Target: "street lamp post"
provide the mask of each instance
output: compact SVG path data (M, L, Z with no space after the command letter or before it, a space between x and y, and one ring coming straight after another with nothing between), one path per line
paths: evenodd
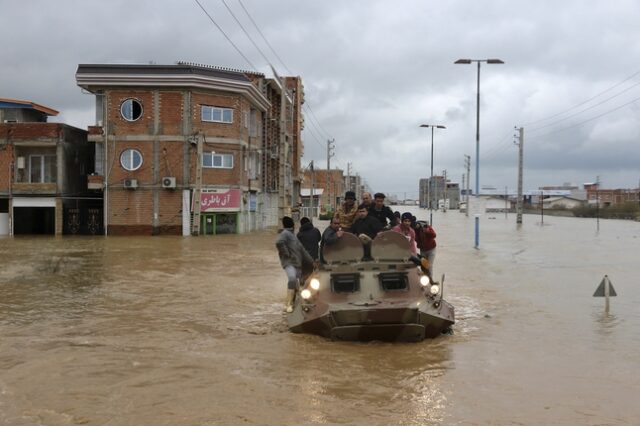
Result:
M475 172L476 176L475 183L475 196L476 206L479 202L479 192L480 188L479 181L479 145L480 141L479 132L480 123L479 119L480 115L480 71L481 63L485 62L488 64L504 64L503 60L497 59L459 59L454 62L456 64L470 64L474 62L477 63L477 92L476 101L477 105L476 112L476 168ZM475 249L479 248L479 215L475 214ZM467 204L467 210L469 207Z
M430 170L429 191L429 201L428 199L430 214L429 225L433 226L432 217L432 209L433 187L433 172L434 150L434 146L433 142L434 138L434 128L445 129L447 128L442 125L423 124L419 127L427 128L431 128L431 166ZM446 181L445 184L446 187Z

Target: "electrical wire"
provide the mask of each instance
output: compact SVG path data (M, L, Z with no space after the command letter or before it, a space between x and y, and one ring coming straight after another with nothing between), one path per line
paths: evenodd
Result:
M224 5L233 18L244 33L253 45L258 51L262 57L269 65L273 67L273 66L270 61L265 55L263 52L246 30L242 24L236 16L228 5L225 0L221 0Z
M637 97L628 102L610 110L573 125L569 126L559 129L534 137L528 140L538 140L546 136L565 131L582 125L602 117L618 110L619 110L640 100L640 97Z
M199 6L209 19L218 29L235 49L245 60L250 66L254 71L258 72L257 68L253 64L235 44L230 38L207 11L200 2L199 0L194 0L197 5Z
M632 79L640 73L640 69L628 77L619 82L605 90L584 101L581 102L565 110L547 117L533 121L529 122L523 124L523 126L529 126L545 121L549 120L564 114L576 108L586 104L600 96L612 90L628 81Z
M256 29L265 43L284 68L290 75L294 75L287 67L268 41L251 15L244 5L241 0L237 0L247 16L253 24Z
M528 133L536 132L548 127L550 127L554 125L562 122L568 119L576 116L603 104L625 93L629 90L636 86L640 85L640 82L638 82L624 90L591 106L590 106L568 116L564 118L550 123L539 127L535 127L532 129L528 129Z

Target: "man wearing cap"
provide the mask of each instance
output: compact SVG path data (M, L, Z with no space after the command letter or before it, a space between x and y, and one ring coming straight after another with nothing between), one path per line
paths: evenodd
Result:
M357 211L357 207L355 204L355 193L352 191L346 191L344 201L341 206L337 210L335 216L339 219L342 230L346 232L351 232L350 227L351 229L352 224L355 219Z
M379 220L381 224L385 227L391 227L396 226L397 222L393 212L389 207L384 205L385 194L381 193L376 193L374 196L374 203L369 210L369 214Z
M409 242L411 246L411 253L416 256L417 252L417 246L415 236L415 231L411 228L412 218L412 213L406 212L401 215L401 223L397 225L392 228L393 231L398 232L402 234L406 237Z
M291 217L285 216L282 220L283 229L275 242L282 268L284 269L287 276L287 295L285 309L287 313L293 312L293 305L298 281L302 276L302 269L311 267L313 269L313 260L302 244L296 237L294 233L294 222Z

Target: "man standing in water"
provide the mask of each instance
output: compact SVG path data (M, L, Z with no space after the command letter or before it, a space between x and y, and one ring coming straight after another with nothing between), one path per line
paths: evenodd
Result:
M293 304L295 297L298 281L302 276L302 268L313 267L313 260L300 242L296 237L294 233L294 222L291 217L285 216L282 220L283 229L275 242L282 268L284 269L287 276L287 295L285 307L285 311L289 313L293 312Z

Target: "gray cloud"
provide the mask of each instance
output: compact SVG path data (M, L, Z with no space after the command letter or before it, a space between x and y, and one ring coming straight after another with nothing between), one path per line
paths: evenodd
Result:
M394 3L364 0L311 2L242 0L290 72L303 78L308 103L319 123L307 113L304 163L326 164L326 139L336 139L336 155L331 164L346 169L348 162L376 190L416 196L418 179L429 175L430 131L417 127L422 123L444 124L448 129L435 132L434 168L438 174L445 169L453 180L462 181L464 154L471 155L475 167L476 65L453 65L456 58L502 58L505 65L483 65L481 77L481 185L516 188L517 147L513 143L514 126L525 127L525 189L568 182L579 184L600 178L607 187L637 187L640 174L640 99L640 74L613 89L607 90L640 70L639 3L630 0L612 2L556 1L521 2L494 0L481 2L451 1L438 3L410 0ZM193 1L170 2L136 1L36 1L7 3L0 18L1 47L0 96L31 100L60 110L59 120L84 128L94 120L93 99L75 85L74 71L79 63L145 62L170 63L181 60L246 69L251 68ZM205 8L258 70L267 73L270 68L219 0L200 0ZM237 0L225 0L281 75L288 73L270 51L243 12ZM575 106L605 91L590 102Z

